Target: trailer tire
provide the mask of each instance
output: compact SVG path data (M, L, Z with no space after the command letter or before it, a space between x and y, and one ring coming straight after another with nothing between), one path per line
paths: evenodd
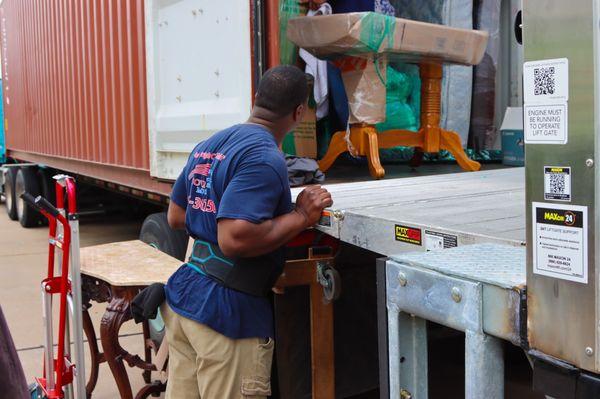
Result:
M140 233L140 240L160 250L165 253L182 261L184 260L189 237L185 231L181 230L172 230L168 224L166 211L149 215L144 221Z
M15 194L16 206L15 206L19 221L22 226L26 228L37 226L41 224L41 217L38 211L32 208L22 199L20 197L25 191L35 197L40 195L39 185L34 167L19 168L16 174L14 196Z
M18 170L18 167L8 167L6 173L4 186L5 198L5 204L6 210L8 217L12 220L16 220L18 219L16 207L15 186L16 175Z
M140 233L140 240L178 259L183 261L185 257L189 237L185 231L181 230L172 230L168 224L166 212L150 214L144 221ZM160 311L155 319L151 319L148 324L150 338L158 348L164 337L165 329L163 320Z

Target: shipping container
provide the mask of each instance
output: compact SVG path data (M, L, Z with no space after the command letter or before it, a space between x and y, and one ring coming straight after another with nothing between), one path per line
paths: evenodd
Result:
M287 19L307 10L296 0L231 0L224 2L201 0L94 0L66 1L4 0L0 5L0 28L7 156L21 164L5 168L8 183L26 175L36 179L30 168L45 166L77 175L80 179L147 200L165 203L173 183L193 146L216 131L245 120L250 112L254 90L261 74L266 68L294 58L296 49L284 38ZM523 191L522 171L486 172L482 175L457 175L352 183L332 187L337 207L326 212L318 229L342 247L335 261L343 271L343 280L329 286L343 284L344 296L335 306L335 336L315 336L320 345L313 345L306 332L316 319L306 287L292 288L274 300L278 336L277 365L279 397L308 397L312 388L325 385L329 390L317 397L349 397L373 392L380 386L383 398L388 387L388 331L385 298L375 292L386 288L385 274L375 275L375 258L401 252L490 241L521 246L521 237L504 226L505 213L495 211L497 200L481 200L486 194L500 195L505 207L514 206L520 212L519 193ZM483 72L477 75L489 101L483 103L486 118L500 120L506 105L518 105L520 98L521 54L512 34L514 17L520 7L520 0L475 2L494 10L484 13L481 26L502 26L495 34L497 64L488 64L492 79ZM139 238L183 260L188 239L184 231L171 231L164 212L147 216ZM448 1L454 8L443 9L450 23L462 3ZM333 311L322 317L333 328ZM413 5L426 14L429 9L416 0ZM445 207L447 192L457 208ZM468 227L456 230L456 215ZM520 224L524 219L521 213L514 215L508 214ZM474 13L461 17L472 26ZM319 273L310 280L324 282ZM33 221L19 218L24 227ZM482 230L472 229L475 219ZM377 355L378 333L381 355ZM441 221L454 228L442 228ZM319 354L316 347L328 348ZM463 89L471 99L470 88ZM442 4L431 0L428 5ZM16 212L8 215L16 220Z
M144 0L99 0L68 2L39 2L32 0L5 0L0 7L7 155L13 159L41 164L72 173L150 193L166 195L193 145L216 131L246 119L251 107L253 83L262 64L261 21L252 16L259 11L247 0L220 2Z

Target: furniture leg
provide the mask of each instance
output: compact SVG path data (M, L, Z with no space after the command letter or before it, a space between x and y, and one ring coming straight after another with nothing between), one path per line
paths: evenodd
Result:
M129 301L118 296L118 290L114 290L117 292L113 292L113 297L107 307L106 311L101 320L100 333L101 341L106 359L118 388L121 399L133 399L132 391L127 372L123 363L123 356L121 347L118 341L118 336L121 325L129 318Z
M423 149L419 147L415 147L414 149L414 153L412 157L409 161L409 166L413 167L411 168L416 168L422 165L424 154Z
M348 150L347 143L345 139L346 131L341 131L335 133L332 138L329 145L327 152L323 158L319 162L318 160L319 167L323 172L327 171L331 167L334 162L340 155Z
M87 339L90 351L91 364L90 375L86 387L86 397L90 399L97 383L99 372L99 366L104 360L102 355L99 351L96 334L94 330L93 324L87 309L83 309L83 329Z
M380 179L384 177L385 171L381 164L379 154L379 150L378 135L375 129L371 128L372 129L365 129L363 132L366 136L368 147L366 152L370 174L376 179Z
M325 303L323 296L323 290L321 285L317 283L313 283L310 287L311 329L311 353L312 385L312 395L313 399L330 399L335 398L335 382L334 349L333 322L333 302Z
M152 359L151 358L152 354L151 353L151 346L150 342L151 342L149 330L149 324L147 320L144 320L142 323L143 332L144 352L144 359L146 363L151 363ZM142 374L144 380L146 384L151 384L151 370L144 370Z
M463 148L460 140L460 136L456 132L441 130L441 148L449 151L454 157L461 168L468 171L476 171L480 170L481 166L478 162L473 161L468 158Z
M135 399L145 399L152 395L158 397L160 393L165 392L166 390L166 384L159 381L155 381L155 382L145 386L136 394Z

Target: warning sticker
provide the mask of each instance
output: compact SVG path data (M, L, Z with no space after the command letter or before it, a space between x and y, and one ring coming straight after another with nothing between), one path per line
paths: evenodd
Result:
M320 225L326 227L331 227L332 225L332 223L331 212L327 211L323 211L321 215L321 217L318 223Z
M587 207L532 202L534 242L533 251L533 273L588 284L588 263L587 226Z
M425 246L427 251L430 251L442 249L452 248L457 246L457 236L426 230L425 233Z
M396 241L406 242L407 243L422 246L422 233L421 229L413 228L405 226L399 225L395 225L395 237Z
M523 67L524 99L524 128L525 144L566 144L568 140L568 110L569 88L569 65L567 58L555 59L525 62Z
M524 117L525 143L556 144L566 144L568 140L567 118L568 112L568 106L566 102L561 104L545 105L530 105L526 104L524 107Z
M544 200L550 200L570 202L571 200L571 167L550 167L546 166L544 169Z

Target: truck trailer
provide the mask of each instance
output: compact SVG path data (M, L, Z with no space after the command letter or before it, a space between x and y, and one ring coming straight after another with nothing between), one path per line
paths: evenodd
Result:
M325 212L316 230L351 248L362 268L373 272L373 285L358 283L353 305L372 288L377 290L377 325L370 326L378 335L379 378L368 360L361 365L341 364L346 383L335 382L337 397L348 397L378 385L381 397L427 398L427 320L466 333L465 397L504 397L504 360L501 341L521 349L532 362L535 389L550 396L576 398L598 390L596 299L594 240L594 164L595 121L593 115L596 49L598 1L580 0L570 5L553 0L536 0L524 5L523 38L526 61L569 58L568 101L572 109L568 124L570 139L558 144L529 142L527 167L446 174L453 169L441 164L419 177L327 185L334 198L334 206ZM4 0L0 6L0 29L2 36L2 68L7 156L11 162L4 165L4 185L8 215L29 227L37 222L18 197L23 190L48 196L50 171L62 171L76 175L78 179L147 202L166 205L171 186L194 145L220 129L245 120L251 107L254 89L264 69L280 63L280 9L278 1L246 1L218 2L142 0L39 3L32 1ZM588 236L586 283L534 272L532 203L556 204L542 192L546 166L573 170L572 211L586 207ZM497 105L521 105L520 28L520 1L502 1L503 63ZM279 325L298 346L279 353L279 378L287 392L301 393L311 381L293 367L305 361L306 338L289 317L294 302L275 305ZM474 271L439 268L430 272L431 254L471 256L480 248L495 254L493 244L513 255L502 276L486 268L483 260ZM183 260L189 237L169 230L164 213L149 215L142 227L141 239ZM447 322L423 301L410 310L402 299L402 287L423 289L435 306L458 318ZM339 337L355 327L336 329L336 347L356 346ZM552 322L563 318L572 326L557 332ZM550 33L546 19L562 31ZM575 33L577 40L567 40L567 27ZM303 304L302 292L288 293ZM575 311L593 309L581 318ZM313 375L324 365L314 364ZM566 384L553 383L560 376Z

